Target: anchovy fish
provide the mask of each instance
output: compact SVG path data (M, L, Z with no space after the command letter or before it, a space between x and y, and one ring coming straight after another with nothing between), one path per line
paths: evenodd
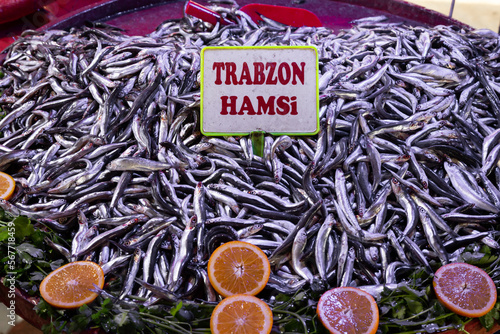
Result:
M5 114L0 121L0 170L11 174L18 185L10 201L0 200L0 207L10 214L30 216L36 227L48 228L70 241L61 245L52 240L49 245L70 261L89 259L100 263L106 275L123 273L119 303L152 305L163 299L169 302L196 300L213 303L219 298L208 281L207 262L218 245L238 239L261 247L273 265L268 288L292 295L304 287L320 292L334 286L358 286L378 296L384 288L405 287L404 268L422 267L429 272L437 265L456 260L461 247L485 245L497 250L500 206L500 78L499 34L474 32L454 27L413 27L385 22L385 17L356 19L352 27L337 33L325 27L287 27L267 19L257 24L238 10L212 6L235 24L211 27L186 14L181 20L164 22L147 36L128 36L112 26L76 27L70 30L27 33L8 46L2 66L0 106ZM319 129L317 136L265 135L263 157L253 153L254 138L245 136L206 137L200 131L200 50L206 46L239 46L244 45L313 45L318 49ZM227 116L228 123L238 117Z

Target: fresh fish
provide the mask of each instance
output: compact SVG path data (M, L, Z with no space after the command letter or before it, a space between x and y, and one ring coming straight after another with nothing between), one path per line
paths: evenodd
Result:
M29 216L36 228L43 226L70 237L68 244L49 244L69 260L92 258L101 263L106 274L125 272L120 297L135 296L147 298L143 305L152 305L163 299L171 303L190 298L211 303L219 300L207 279L206 262L219 244L237 239L263 248L274 267L267 287L292 295L302 288L324 291L328 285L359 286L379 297L383 288L406 288L399 280L399 270L421 266L430 272L433 261L444 263L457 260L458 250L475 242L496 249L500 208L500 123L498 34L447 27L414 27L384 22L386 17L360 18L348 29L336 33L325 27L289 28L267 19L257 24L241 11L212 7L236 23L225 27L204 25L187 14L181 21L166 21L148 36L128 36L106 25L25 34L6 48L2 71L0 105L5 115L0 121L0 169L11 174L18 185L10 201L0 200L0 207L10 214ZM264 154L261 158L253 153L251 137L243 136L204 137L200 131L200 49L210 45L313 45L318 49L319 133L314 136L264 134ZM120 299L120 305L138 304Z

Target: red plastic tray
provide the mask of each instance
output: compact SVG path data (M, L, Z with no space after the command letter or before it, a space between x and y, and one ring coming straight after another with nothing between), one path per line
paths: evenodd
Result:
M5 49L9 45L26 29L65 29L82 25L87 21L99 21L108 23L124 29L128 35L144 35L150 33L162 22L169 19L177 19L182 18L185 1L173 0L169 1L161 0L15 0L19 2L35 2L37 11L10 22L0 24L0 51ZM299 4L294 4L289 0L259 0L255 1L247 0L237 0L240 6L254 2L272 4L284 6L295 6L309 10L316 14L325 26L337 30L351 27L350 21L364 17L383 15L387 16L390 22L403 22L413 25L454 25L462 27L468 27L467 25L425 8L399 0L306 0ZM46 322L39 318L31 307L37 302L17 289L16 294L16 303L21 306L20 315L33 325L39 328ZM465 328L471 333L486 333L476 321L468 324ZM8 303L6 287L0 284L0 301ZM500 326L496 326L490 333L498 330ZM447 331L446 334L457 333L457 331ZM203 0L197 1L206 4ZM0 13L0 22L3 21Z
M169 1L161 0L16 0L17 3L27 2L36 4L37 11L11 22L0 24L0 50L4 49L20 35L22 31L29 29L64 29L81 25L87 21L103 21L125 29L128 34L135 35L142 35L152 32L156 26L165 20L182 18L185 1L173 0ZM466 27L466 25L441 14L407 2L398 0L306 0L299 4L295 4L288 0L238 0L239 6L255 2L303 8L314 12L325 26L336 30L350 27L350 21L360 18L370 16L386 15L391 22L404 22L414 25L454 25ZM2 22L2 15L0 11L0 22Z

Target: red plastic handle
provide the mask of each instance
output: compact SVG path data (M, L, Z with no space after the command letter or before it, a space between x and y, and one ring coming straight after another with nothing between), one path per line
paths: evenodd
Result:
M306 26L315 27L320 27L322 24L318 17L313 13L307 10L299 8L262 4L256 4L254 3L243 6L240 10L249 15L255 22L262 21L261 16L264 16L280 23L296 27ZM223 25L231 24L235 23L223 17L219 14L193 1L188 1L185 10L186 14L194 16L202 20L210 23L214 25L219 22Z
M216 25L218 21L222 25L234 24L234 22L227 19L223 17L218 13L207 8L197 3L192 1L188 1L185 9L185 13L198 18L213 25Z
M300 8L265 4L254 3L243 6L240 10L248 14L255 22L262 21L261 15L278 22L287 25L295 27L309 26L310 27L319 27L323 26L319 18L315 14L308 10Z

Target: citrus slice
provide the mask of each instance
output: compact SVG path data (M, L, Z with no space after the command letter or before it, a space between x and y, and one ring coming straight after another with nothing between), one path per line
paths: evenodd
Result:
M104 274L102 268L96 263L89 261L75 261L67 264L53 271L46 277L45 277L40 285L40 291L41 295L46 302L53 306L61 308L77 308L92 301L99 295L90 289L95 289L94 284L101 289L104 287Z
M468 317L480 317L488 313L495 305L497 298L497 289L493 281L485 271L473 265L465 263L450 263L438 269L435 274L433 281L434 289L438 299L450 310L460 315Z
M258 247L249 243L240 241L232 241L219 246L210 256L207 268L210 282L216 291L220 294L225 297L236 294L243 294L255 295L264 289L268 281L270 274L270 264L268 259L264 252Z
M0 198L5 200L9 200L11 198L13 193L15 189L15 182L13 178L9 175L3 172L0 172Z
M321 297L317 306L317 315L325 327L333 334L347 333L351 334L372 334L377 332L379 321L379 311L376 303L373 297L366 292L357 288L349 287L340 287L326 291Z
M273 316L272 311L266 303L255 296L243 294L236 294L222 300L215 308L211 315L210 326L212 334L244 333L247 334L267 334L271 332L273 321Z

